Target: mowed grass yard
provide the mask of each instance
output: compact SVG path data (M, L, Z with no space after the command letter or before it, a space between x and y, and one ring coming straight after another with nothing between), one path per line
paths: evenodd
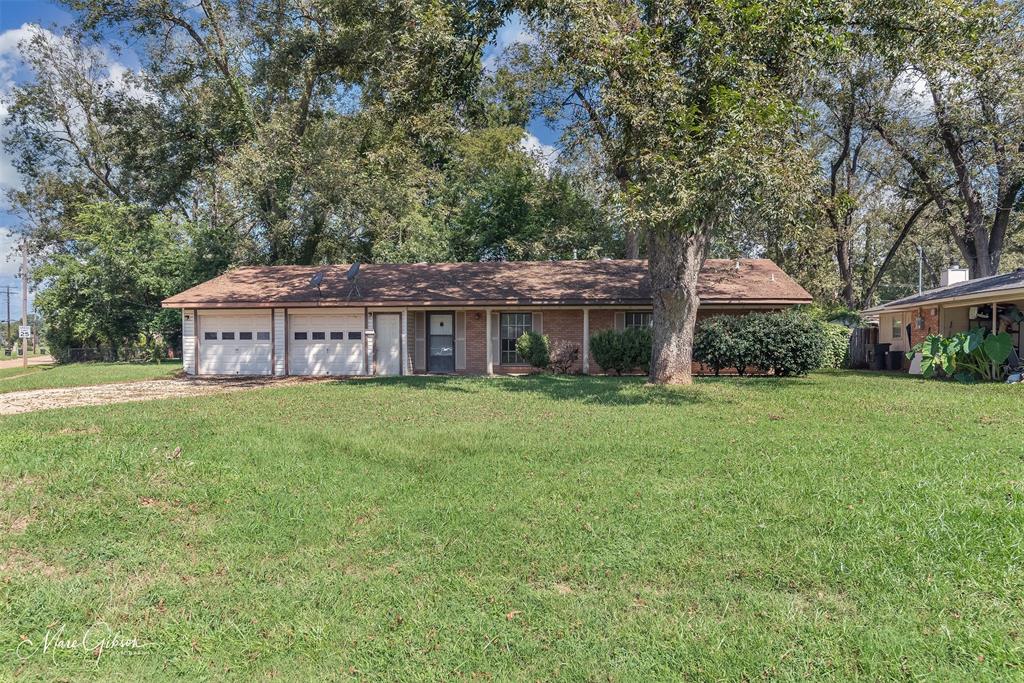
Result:
M108 363L79 363L63 365L46 365L0 369L0 394L19 391L93 385L168 378L181 371L182 366L180 361L167 361L158 364Z
M43 412L0 419L0 637L2 676L42 680L204 678L327 680L351 677L384 680L498 679L633 680L850 679L1020 679L1024 672L1024 387L953 385L894 376L833 372L802 379L706 379L687 389L653 389L632 378L406 379L313 383L207 397ZM98 621L142 647L40 651L48 629L72 640Z

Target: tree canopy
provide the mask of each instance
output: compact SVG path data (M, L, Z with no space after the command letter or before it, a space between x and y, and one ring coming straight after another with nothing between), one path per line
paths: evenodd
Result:
M329 262L648 257L655 293L654 379L686 382L696 298L694 280L706 255L773 257L825 306L858 308L914 291L920 258L928 287L956 259L980 277L1024 263L1021 207L1024 182L1024 3L1018 0L882 2L878 0L724 0L615 2L608 0L365 3L340 0L67 0L75 22L59 31L38 28L20 48L32 78L16 86L8 103L6 148L23 182L9 197L31 234L41 304L65 345L123 345L143 334L174 334L154 304L160 296L241 264L313 264ZM538 154L527 130L545 124L559 135L557 154ZM510 22L524 26L525 37L498 53L495 34ZM115 60L117 48L131 49L140 66L125 70ZM134 301L106 318L104 301ZM97 270L118 263L117 278L96 278Z

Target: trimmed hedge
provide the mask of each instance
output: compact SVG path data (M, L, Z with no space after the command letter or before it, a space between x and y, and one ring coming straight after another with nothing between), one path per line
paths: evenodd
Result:
M550 343L548 337L539 333L532 331L526 331L516 341L516 348L517 352L522 359L533 367L541 369L546 369L550 363Z
M773 373L777 376L803 375L822 366L826 346L825 333L821 324L806 314L788 312L773 313L754 313L739 317L729 316L718 316L706 319L699 324L695 335L694 359L711 367L717 375L722 368L734 368L741 373L750 366L763 373Z
M746 371L747 349L747 342L744 332L744 317L728 315L719 315L701 321L696 330L694 340L694 359L711 368L716 376L725 368L735 368L741 376Z
M826 368L842 368L847 366L849 361L848 355L851 332L850 328L842 324L827 322L821 325L825 340L825 346L824 355L821 367Z
M614 372L620 375L626 372L639 371L648 372L651 358L652 340L651 329L645 328L630 328L623 331L607 330L594 334L590 340L590 350L596 363L607 372Z

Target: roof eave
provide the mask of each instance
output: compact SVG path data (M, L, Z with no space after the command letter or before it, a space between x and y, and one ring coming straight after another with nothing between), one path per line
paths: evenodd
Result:
M562 306L575 307L598 306L650 306L653 302L649 299L554 300L530 299L476 300L376 300L372 301L323 299L319 301L312 300L276 301L163 301L161 307L171 309L284 308L335 307L429 307L433 308L456 307L537 306ZM700 305L723 306L754 306L799 305L812 303L811 297L791 298L719 298L703 297Z
M1002 300L1009 298L1024 298L1024 286L1015 288L999 289L981 292L968 295L945 297L934 299L912 301L903 303L894 302L862 310L861 314L873 314L902 311L923 307L954 302L970 305L977 303L991 303L993 299Z

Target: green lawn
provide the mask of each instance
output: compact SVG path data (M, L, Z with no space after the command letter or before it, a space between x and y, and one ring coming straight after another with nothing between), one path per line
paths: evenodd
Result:
M156 364L109 363L79 363L63 365L46 365L0 369L0 394L25 390L80 386L131 381L157 379L169 377L181 371L181 361Z
M306 384L200 398L52 411L0 418L0 643L0 677L48 680L206 678L325 680L351 676L381 680L508 679L614 680L874 679L1021 679L1024 671L1024 387L963 386L892 376L835 372L799 379L708 379L687 390L651 390L635 379L528 378L486 379L423 378ZM138 650L110 648L98 659L83 650L40 652L48 628L71 640L98 621L144 646Z

